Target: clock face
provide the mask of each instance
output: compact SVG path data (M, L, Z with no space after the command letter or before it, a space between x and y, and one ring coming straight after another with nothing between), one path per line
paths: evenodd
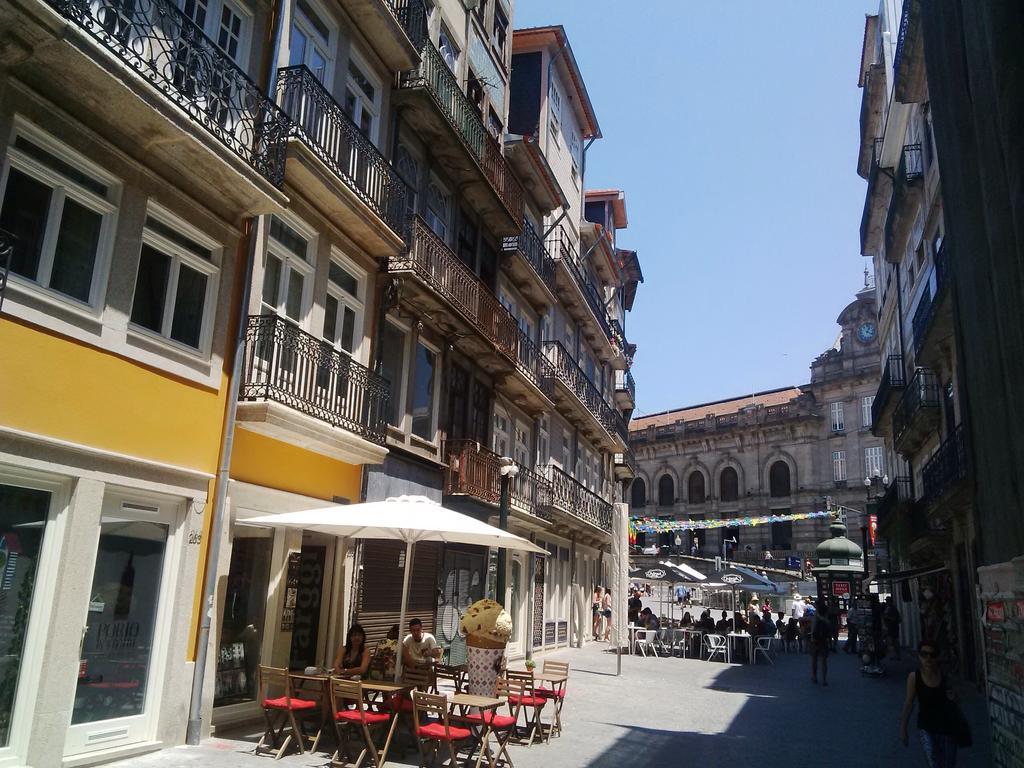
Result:
M876 333L875 325L871 322L865 322L860 325L857 330L857 338L863 343L869 343L875 339Z

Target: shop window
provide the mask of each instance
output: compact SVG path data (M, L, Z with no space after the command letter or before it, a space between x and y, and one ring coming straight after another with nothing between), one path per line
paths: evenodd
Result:
M770 468L769 477L770 497L785 497L790 495L791 490L790 470L788 464L784 461L780 460L773 463Z
M50 494L40 490L0 485L0 646L3 650L0 660L0 749L9 745L24 651L46 521L50 502Z
M732 467L725 467L720 476L720 481L719 495L721 501L738 501L738 472Z

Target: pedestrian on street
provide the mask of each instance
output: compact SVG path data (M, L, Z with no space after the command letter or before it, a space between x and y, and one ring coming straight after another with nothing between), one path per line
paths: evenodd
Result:
M847 641L844 649L847 654L857 654L858 634L859 629L858 625L857 608L858 603L854 600L847 615Z
M900 737L904 746L909 746L908 723L916 701L918 708L917 724L920 740L929 768L955 768L958 740L966 746L970 744L970 735L956 699L955 692L946 679L939 665L939 649L937 643L928 639L920 641L918 654L920 661L919 669L908 674L906 686L906 696L900 716Z
M639 614L642 607L639 590L634 590L628 601L628 620L629 624L636 624L638 620Z
M893 600L892 595L886 597L883 618L889 645L893 648L897 660L901 659L900 634L901 615Z
M594 591L592 597L592 636L595 641L599 639L599 632L601 616L602 591L600 585L595 585Z
M610 588L606 588L601 602L602 614L605 621L604 641L608 641L612 627L612 596Z
M827 679L828 667L828 657L832 635L832 618L829 611L829 606L825 599L820 598L815 608L810 640L811 668L812 680L813 684L818 684L818 674L819 660L821 667L821 679L824 686L828 685Z

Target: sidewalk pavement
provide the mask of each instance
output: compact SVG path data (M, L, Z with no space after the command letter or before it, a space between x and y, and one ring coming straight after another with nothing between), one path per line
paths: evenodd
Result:
M592 766L704 765L716 768L818 766L833 768L922 768L926 765L914 732L906 750L898 741L898 719L911 660L887 662L888 675L882 678L861 677L857 658L843 653L831 654L828 687L811 684L808 655L780 653L774 666L761 663L755 666L675 658L622 657L622 677L615 676L616 659L604 643L592 643L583 649L558 651L541 657L568 661L571 665L569 689L563 712L564 733L547 744L509 748L516 768ZM192 766L207 768L246 768L275 764L271 758L253 756L252 749L263 728L256 726L207 740L199 747L176 747L129 761L132 768L173 768ZM975 748L961 753L959 766L987 766L991 764L984 697L971 690L963 690L960 697L973 728ZM276 763L284 768L324 766L330 755L288 755ZM400 761L389 755L388 763L416 765L418 756L414 748Z

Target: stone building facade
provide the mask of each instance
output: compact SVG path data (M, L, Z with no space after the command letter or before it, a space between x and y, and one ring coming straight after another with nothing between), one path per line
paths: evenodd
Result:
M867 497L865 478L886 476L882 442L871 434L871 406L878 375L878 350L874 288L864 288L837 319L842 330L836 344L811 362L811 382L634 418L630 426L631 443L639 469L628 494L631 515L687 520L731 519L758 515L799 513L822 510L830 496L833 502L858 510L848 514L848 525L855 538L861 534ZM699 555L712 557L727 552L730 558L755 561L763 559L765 550L771 550L774 558L797 556L807 559L827 533L827 520L779 522L770 526L721 528L678 537L664 533L661 543L692 553L695 539Z

